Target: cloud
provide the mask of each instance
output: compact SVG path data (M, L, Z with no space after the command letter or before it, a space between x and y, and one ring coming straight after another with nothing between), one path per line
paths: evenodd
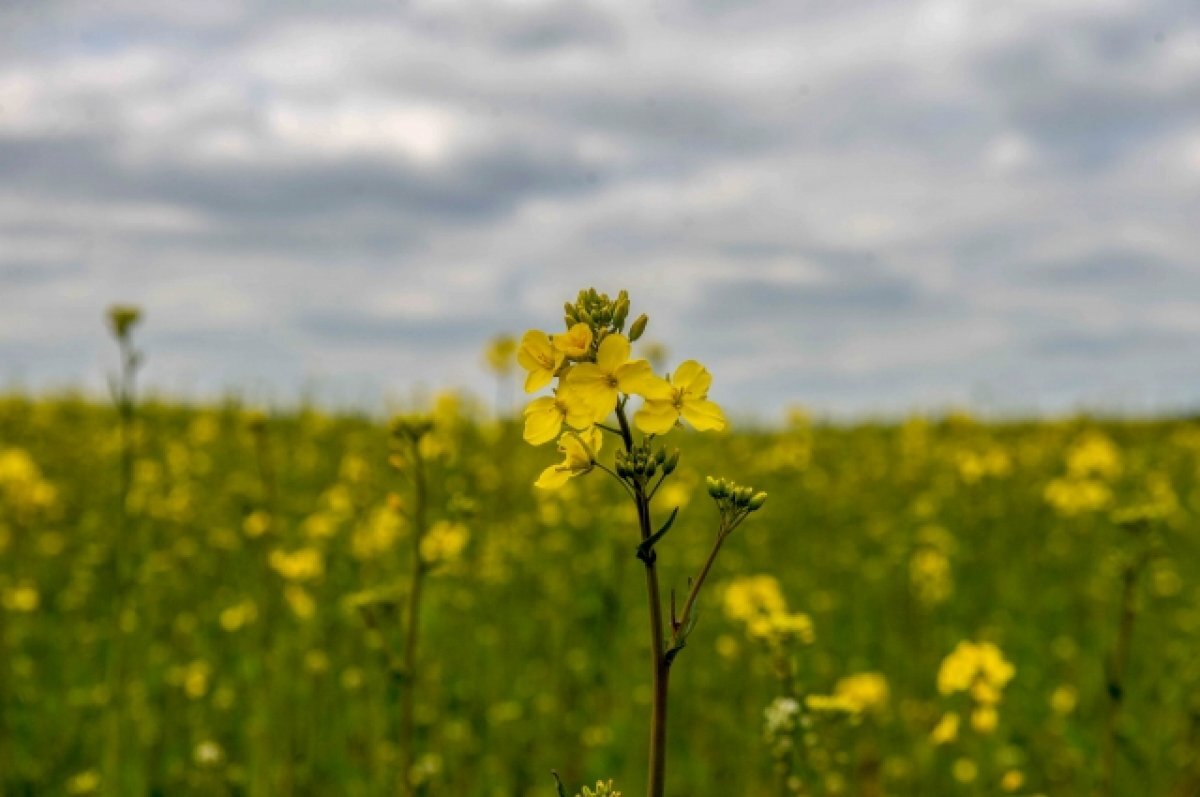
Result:
M0 5L0 365L0 376L34 386L80 380L97 387L110 357L101 321L105 304L124 299L146 304L151 383L207 394L244 383L279 397L318 382L331 394L360 398L461 383L491 393L478 353L490 333L558 323L558 306L582 285L629 289L677 356L703 358L718 376L714 395L738 411L772 413L794 401L837 412L886 411L974 400L1002 409L1194 405L1200 378L1179 364L1200 342L1200 232L1194 222L1200 170L1200 28L1189 0L1067 0L1029 5L950 0L819 2L680 0L651 4L606 0L416 0L403 4L350 1L331 9L289 3L53 2Z

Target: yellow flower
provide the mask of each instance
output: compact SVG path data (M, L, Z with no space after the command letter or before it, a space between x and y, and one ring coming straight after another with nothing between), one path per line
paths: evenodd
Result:
M978 733L983 734L990 734L996 729L998 722L998 713L992 705L982 705L975 708L972 712L970 718L972 728Z
M647 360L629 360L631 350L629 340L620 334L611 334L603 340L598 349L595 363L584 363L577 366L567 375L566 382L578 391L593 407L595 421L602 421L615 408L619 393L639 394L652 385L655 378Z
M498 335L490 341L485 351L485 360L490 370L500 376L507 375L512 369L513 360L517 347L516 341L510 335Z
M587 356L593 340L593 334L591 328L586 323L577 323L569 329L566 333L553 336L552 342L555 350L563 353L566 357L578 359Z
M429 563L446 563L456 558L465 547L469 539L469 532L466 526L459 522L440 520L431 527L421 541L420 546L420 552L422 560Z
M1016 769L1007 771L1002 777L1000 784L1002 789L1007 792L1014 792L1021 788L1024 783L1024 774Z
M581 430L591 426L594 412L591 406L577 390L564 388L552 396L541 397L531 402L524 411L525 417L524 440L533 445L541 445L554 439L559 433L564 422L570 427Z
M931 733L930 738L934 745L942 745L955 741L958 736L960 721L958 714L952 712L944 715L940 720Z
M529 372L524 386L527 393L535 392L550 383L564 358L563 352L555 348L546 333L538 330L531 330L526 332L521 341L517 354L518 363Z
M712 379L711 375L703 365L693 360L688 360L679 365L670 381L656 377L640 392L647 400L635 416L635 422L642 431L649 434L664 434L670 431L681 417L699 431L720 430L726 426L726 422L720 407L706 398Z
M595 456L602 444L601 430L593 427L585 432L568 431L561 436L558 443L559 450L564 456L563 462L546 468L535 483L535 486L544 489L556 489L564 485L571 477L590 471L593 467Z

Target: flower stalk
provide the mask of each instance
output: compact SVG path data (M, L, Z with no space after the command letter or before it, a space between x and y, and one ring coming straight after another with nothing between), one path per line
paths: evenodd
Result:
M675 524L678 506L656 531L651 499L679 464L680 452L657 445L657 439L686 423L698 431L722 430L727 425L721 408L707 397L712 378L705 367L695 360L684 361L668 378L656 375L648 359L632 359L631 345L644 334L648 316L638 316L624 333L631 304L624 290L614 300L592 289L581 291L576 302L565 305L565 333L551 335L534 329L524 334L516 358L527 373L524 387L529 394L551 386L553 394L535 399L525 408L524 439L534 446L556 439L564 460L545 469L534 485L541 489L557 489L573 478L599 469L617 481L636 508L639 541L634 552L644 566L648 611L652 701L650 715L647 786L647 797L662 797L665 791L670 669L693 627L696 602L725 540L742 521L765 502L767 494L710 479L710 494L717 503L721 519L714 545L696 577L692 579L680 613L676 614L672 591L670 626L665 619L656 548ZM611 466L598 461L605 434L618 438L620 446ZM631 416L628 404L634 396L643 400L640 408ZM616 426L608 421L615 414Z

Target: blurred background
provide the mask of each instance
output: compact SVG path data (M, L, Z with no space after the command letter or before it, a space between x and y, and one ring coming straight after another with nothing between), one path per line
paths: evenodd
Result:
M797 399L823 413L856 414L967 404L986 412L1059 412L1081 407L1138 413L1192 406L1200 394L1200 101L1200 15L1193 0L887 1L502 2L292 3L4 0L0 15L0 382L24 390L82 384L99 391L112 364L102 310L117 299L145 307L146 385L176 395L211 396L235 389L258 401L289 401L301 387L327 403L382 407L382 396L455 385L491 392L479 351L490 334L558 324L557 305L583 285L629 290L675 358L702 357L718 377L713 397L735 412L771 417Z

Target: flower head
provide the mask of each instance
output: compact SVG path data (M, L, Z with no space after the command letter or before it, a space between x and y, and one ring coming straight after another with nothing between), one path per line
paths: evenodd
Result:
M558 447L564 458L561 463L547 467L536 481L535 486L544 489L558 489L574 476L589 472L594 467L596 454L603 444L599 428L593 427L583 432L567 431L559 438Z
M644 381L639 392L646 398L643 406L636 414L634 420L639 429L648 434L664 434L670 431L681 417L699 431L720 430L726 426L726 420L719 406L706 398L713 378L705 367L695 360L687 360L678 366L670 381L657 377Z
M632 394L642 394L644 390L653 385L654 376L647 360L629 360L631 351L629 340L620 334L610 334L599 344L595 363L585 363L575 366L566 377L566 383L577 390L593 405L595 421L602 421L616 406L619 393Z
M518 363L529 372L525 384L525 392L530 393L535 392L550 383L565 357L562 351L554 347L549 336L540 330L530 330L523 336L517 354Z
M580 359L586 357L590 349L593 339L592 329L584 322L573 324L565 333L553 336L552 340L554 348L564 354L567 358Z
M525 419L524 440L533 445L541 445L556 438L564 422L571 428L581 430L591 426L594 412L591 405L578 392L567 387L559 390L555 395L537 398L528 405L524 411Z

